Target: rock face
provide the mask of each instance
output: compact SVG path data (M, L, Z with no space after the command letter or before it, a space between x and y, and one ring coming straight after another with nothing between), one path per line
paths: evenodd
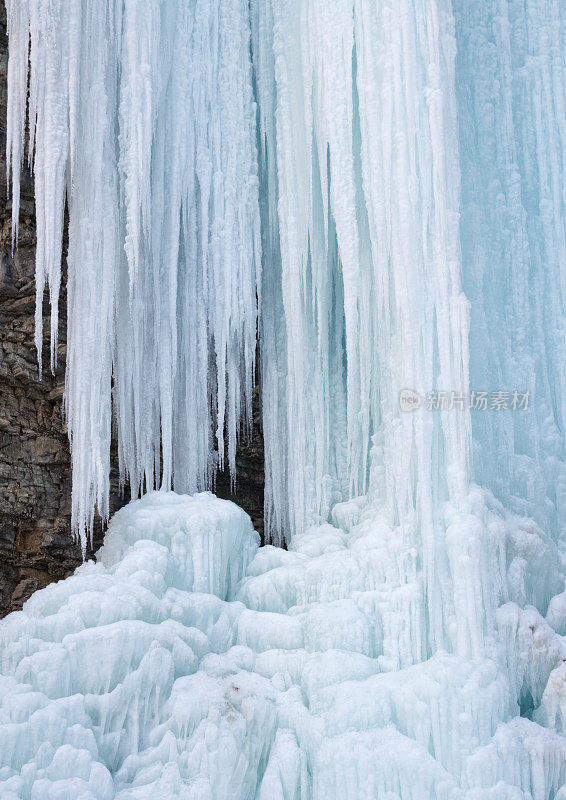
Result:
M19 243L13 253L11 246L11 201L7 199L5 145L6 140L7 60L6 14L3 2L0 6L0 380L0 615L19 608L33 591L70 573L81 562L81 554L70 533L70 491L71 481L69 447L63 423L62 404L66 350L66 312L64 291L61 296L58 365L54 376L47 370L39 377L34 341L35 286L34 275L35 247L35 208L32 179L28 171L23 174ZM249 513L257 530L263 533L263 445L257 388L254 394L254 433L252 439L240 447L237 460L238 471L236 490L231 492L229 475L218 475L216 490L219 496L234 500ZM119 492L115 458L112 482L111 512L125 503ZM100 524L95 532L95 549L102 542ZM49 364L48 344L45 338L44 364ZM44 323L49 313L48 302L44 302Z
M64 576L80 562L80 551L71 538L69 525L70 503L70 468L68 446L63 426L61 405L64 376L65 320L61 321L60 365L55 375L45 374L40 381L33 338L35 294L34 270L35 238L33 184L28 173L23 176L19 247L11 252L11 202L7 200L5 165L7 45L4 9L2 5L0 25L0 132L2 144L0 161L0 314L0 614L18 608L36 588Z

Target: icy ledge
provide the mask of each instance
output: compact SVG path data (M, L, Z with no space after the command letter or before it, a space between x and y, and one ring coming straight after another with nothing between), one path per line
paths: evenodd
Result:
M378 511L361 499L335 508L333 522L294 538L289 551L262 547L244 511L207 493L189 497L153 492L115 514L96 563L83 564L71 578L40 591L0 625L0 797L4 800L168 800L566 800L566 639L566 594L561 596L554 549L531 524L506 516L479 490L469 498L477 528L462 516L453 518L447 536L450 562L461 567L446 620L455 637L452 651L428 657L427 620L433 609L423 601L423 582L415 549L380 519ZM481 654L471 658L460 654L474 645L474 625L482 630ZM474 568L479 569L478 597L465 596ZM476 611L488 615L495 602L493 620L478 621ZM467 608L466 627L456 598Z

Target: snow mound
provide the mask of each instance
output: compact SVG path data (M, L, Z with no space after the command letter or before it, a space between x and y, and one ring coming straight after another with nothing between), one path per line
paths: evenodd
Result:
M494 574L485 576L484 586L504 593L481 657L458 652L458 634L452 650L433 653L424 635L421 568L400 533L387 529L374 506L360 499L356 518L337 507L334 519L351 519L349 531L326 524L294 538L288 551L269 546L260 549L248 516L235 505L205 493L191 497L152 492L114 515L97 562L86 563L71 577L36 593L21 611L10 615L0 625L0 797L4 800L370 800L555 800L566 782L564 640L534 606L520 608ZM518 530L503 543L509 568L517 556L512 545L525 540ZM542 540L528 543L553 581ZM543 595L541 575L536 589L521 582L523 592ZM455 527L461 519L450 532L452 558L458 558ZM476 532L484 548L487 529L478 522ZM513 591L518 592L515 569L507 569ZM553 602L548 613L555 626L559 602Z
M152 492L121 510L114 517L96 559L108 569L114 569L116 575L126 575L146 570L153 574L152 558L163 561L165 569L160 571L167 586L194 592L209 593L225 600L243 577L259 546L259 537L251 525L249 517L238 507L231 503L219 500L210 493L203 493L193 496L184 496L169 492Z

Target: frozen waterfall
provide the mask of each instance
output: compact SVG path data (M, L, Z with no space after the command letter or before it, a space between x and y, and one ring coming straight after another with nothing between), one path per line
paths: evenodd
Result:
M566 509L566 4L555 0L7 0L9 33L7 166L13 190L13 237L17 247L19 176L24 157L34 165L37 217L37 344L40 353L43 291L49 288L54 365L64 223L68 214L68 355L65 402L73 465L73 526L85 548L96 511L107 519L111 433L117 434L121 479L143 496L114 517L99 555L66 581L43 590L0 625L0 795L7 800L500 800L566 800L566 597L563 562ZM236 442L249 431L257 345L265 448L266 530L272 544L261 549L244 512L204 492L226 459L235 480Z

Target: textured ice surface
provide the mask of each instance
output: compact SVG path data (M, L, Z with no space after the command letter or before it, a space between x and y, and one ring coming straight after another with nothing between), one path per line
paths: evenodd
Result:
M460 563L461 581L444 595L452 640L449 650L432 653L426 634L422 568L409 541L388 526L375 505L360 497L357 521L346 529L327 524L294 537L288 551L269 546L260 549L248 516L233 504L203 493L192 497L154 492L122 509L112 520L97 562L86 563L68 579L35 593L23 609L0 622L0 795L3 800L156 800L469 800L557 800L566 781L566 640L556 631L560 598L548 599L564 586L557 573L555 548L531 523L505 514L494 500L476 490L469 496L470 516L452 521L450 556ZM521 556L528 527L532 572L518 579L514 561ZM336 508L335 518L351 517L347 508ZM480 559L474 567L472 548Z
M252 0L252 39L262 131L261 194L267 194L268 233L263 274L263 319L262 362L267 398L278 397L280 403L264 402L264 432L270 469L266 474L267 522L277 531L299 533L305 526L327 518L333 503L372 489L382 494L391 525L420 525L426 563L433 562L434 505L438 498L465 494L467 444L470 416L455 409L448 415L398 412L399 390L409 387L423 395L438 385L461 393L468 391L468 303L462 292L459 241L459 170L456 109L454 20L448 1L385 2L366 0ZM431 482L431 464L439 460L439 475ZM268 179L275 168L278 181Z
M1 731L3 798L178 798L197 800L565 800L565 590L559 557L566 505L565 426L566 4L559 0L8 0L9 60L7 163L14 191L13 232L17 235L19 173L28 115L37 204L37 342L41 343L41 292L49 284L55 354L64 203L69 209L67 417L73 450L73 528L85 539L96 509L107 514L112 408L116 417L121 475L137 491L156 484L192 492L207 486L225 453L234 466L236 437L249 418L258 325L266 464L266 530L289 549L261 549L244 513L207 495L189 499L154 493L115 516L97 565L85 565L68 581L40 592L2 625L3 727ZM418 392L529 391L532 399L527 411L473 411L462 405L402 414L397 401L403 388Z
M456 85L459 108L460 152L462 183L462 217L461 236L464 290L471 304L470 347L470 382L473 388L530 390L532 399L528 411L520 415L507 412L473 414L473 452L477 483L489 485L508 506L533 518L550 533L566 531L566 322L566 195L566 5L560 0L510 0L498 4L488 0L454 0L457 44Z
M382 499L390 527L419 528L428 596L440 591L436 537L444 501L462 502L474 477L514 511L533 518L553 537L566 525L565 372L566 5L560 0L134 0L7 0L9 34L7 160L13 191L13 232L17 236L19 175L28 118L38 214L36 343L41 344L43 287L49 285L52 307L52 355L55 351L64 204L69 208L67 414L73 461L73 528L85 539L96 509L107 516L112 413L117 425L121 477L138 493L146 485L191 492L210 487L216 467L226 456L233 470L237 436L248 424L258 324L266 463L266 530L274 543L328 519L334 503L371 491ZM400 414L397 400L402 389L463 395L476 391L530 392L529 410L470 412L457 403L451 409ZM432 620L433 634L442 645L442 620Z
M36 259L37 306L36 341L41 354L43 288L49 284L52 311L51 336L52 362L55 356L64 203L67 199L69 215L68 282L68 342L65 404L73 467L73 528L85 540L96 506L103 517L108 514L110 443L113 404L118 434L121 478L128 477L135 494L144 485L170 488L174 472L177 491L207 489L218 462L224 459L224 433L229 464L234 469L236 435L250 415L257 324L260 263L259 205L247 5L243 0L147 0L111 0L93 3L88 0L7 0L10 44L7 161L14 182L13 231L17 236L20 166L23 154L28 76L30 157L34 166L38 239Z

